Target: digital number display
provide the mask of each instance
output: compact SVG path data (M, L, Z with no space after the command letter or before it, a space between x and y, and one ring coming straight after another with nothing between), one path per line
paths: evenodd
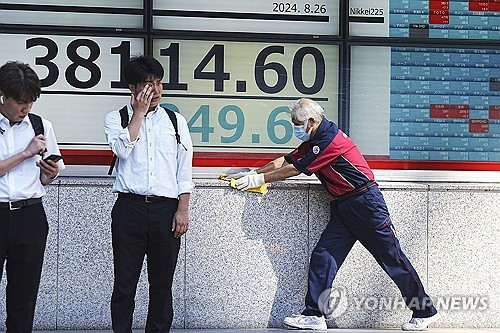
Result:
M42 94L35 104L32 111L49 119L54 125L59 143L63 145L106 145L103 129L104 116L109 112L118 109L129 101L129 92L128 87L122 75L122 69L132 54L141 54L145 51L143 39L134 38L98 37L1 34L0 42L9 52L3 52L0 56L0 60L2 64L8 61L16 60L28 63L36 71L42 82Z
M481 39L492 39L496 40L500 39L500 2L496 1L480 0L482 1L472 0L461 1L449 0L436 1L432 0L422 1L400 1L390 0L390 37L429 38Z
M304 3L302 7L294 2L272 2L273 7L272 11L279 13L295 13L316 14L325 14L327 11L326 4L322 3L318 4L319 3Z
M415 38L423 39L432 38L467 39L500 40L500 0L427 0L423 1L405 0L351 0L349 11L350 36L371 36L382 37Z
M186 116L196 151L277 152L288 151L300 142L293 136L293 129L287 107L295 100L302 97L309 97L318 101L325 109L328 118L337 121L338 61L338 46L330 45L274 43L225 42L180 40L153 40L154 56L159 59L165 69L163 105ZM118 109L129 101L130 93L121 71L131 55L144 54L144 41L138 38L124 39L113 37L66 36L2 34L0 42L11 50L7 56L4 52L0 57L2 63L14 59L29 63L39 76L42 83L42 96L34 105L33 112L40 114L53 122L59 142L64 146L107 147L102 127L105 114Z
M231 42L178 40L160 40L154 40L155 57L159 59L168 74L164 81L164 94L163 105L184 115L187 119L193 141L197 151L239 151L249 152L270 151L275 152L288 151L300 142L293 136L293 128L288 111L288 106L295 100L302 97L308 97L317 100L324 108L328 118L337 121L338 61L338 47L330 45L317 45Z
M159 30L172 30L242 32L274 34L294 34L324 36L339 35L339 0L310 1L306 0L290 1L278 1L256 0L252 1L236 0L231 1L217 0L202 2L175 0L155 0L153 6L153 28Z
M429 160L498 161L500 161L500 50L474 49L397 48L393 48L391 54L391 104L390 159Z
M379 159L422 161L437 161L496 162L500 161L500 50L492 48L488 49L468 48L428 48L372 46L354 46L351 50L351 122L350 133L364 154ZM370 61L365 60L369 54Z

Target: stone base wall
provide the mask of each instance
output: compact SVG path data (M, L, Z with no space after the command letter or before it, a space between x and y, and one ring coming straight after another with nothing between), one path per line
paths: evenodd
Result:
M190 231L183 237L174 284L175 328L247 328L280 327L284 316L302 311L306 289L309 256L329 218L329 197L320 185L297 181L291 181L272 184L268 194L243 193L227 187L226 183L215 180L199 180L190 204ZM403 249L419 274L428 294L433 298L444 317L436 326L445 327L500 327L500 184L420 183L380 183ZM35 329L110 329L109 305L113 280L110 214L116 196L111 193L112 180L63 178L49 187L44 201L50 228L36 311ZM412 315L404 305L399 291L366 250L357 242L341 268L334 283L331 298L336 307L331 312L330 327L398 327ZM148 301L148 289L145 263L137 291L134 324L136 328L144 328ZM5 326L5 270L0 285L0 330Z

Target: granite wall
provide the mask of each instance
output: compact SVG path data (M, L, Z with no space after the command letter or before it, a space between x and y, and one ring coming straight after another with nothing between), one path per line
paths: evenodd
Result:
M190 205L190 230L183 238L175 280L175 311L174 328L245 328L280 327L284 316L302 311L304 300L309 256L328 219L328 196L320 185L296 181L273 184L266 196L229 189L225 183L215 180L199 180ZM386 183L380 185L389 207L402 246L444 317L436 326L447 327L500 327L500 184L418 183ZM49 187L44 202L49 220L50 229L36 311L35 329L104 329L110 327L109 303L113 277L110 225L110 213L115 197L111 192L111 179L98 180L64 178ZM329 327L398 327L412 315L405 307L397 288L362 246L356 244L340 270L331 293ZM137 292L134 325L138 328L144 327L148 301L147 277L144 266ZM5 320L5 271L0 286L0 330Z

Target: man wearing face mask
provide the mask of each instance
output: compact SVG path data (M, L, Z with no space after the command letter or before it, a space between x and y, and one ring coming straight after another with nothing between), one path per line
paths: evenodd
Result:
M294 133L303 143L288 155L281 157L258 169L229 176L237 180L236 185L238 189L243 190L258 187L265 183L282 180L303 173L307 175L315 174L334 199L330 202L330 220L311 256L308 279L308 289L305 301L305 310L299 315L293 315L284 319L284 325L289 328L298 329L326 330L327 326L324 316L328 310L327 304L322 304L320 296L330 289L337 272L357 239L374 257L399 288L408 307L413 313L410 321L402 325L402 330L415 331L423 330L440 318L431 300L427 295L417 273L401 249L382 194L374 180L374 176L365 159L350 138L338 128L336 124L326 119L322 107L313 100L304 98L296 101L290 106L291 119L294 124Z

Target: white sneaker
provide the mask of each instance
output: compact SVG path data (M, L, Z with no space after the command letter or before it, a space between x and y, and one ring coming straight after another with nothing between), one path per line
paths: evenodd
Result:
M408 323L404 323L401 328L404 331L421 331L426 330L429 325L438 321L441 317L440 313L436 313L436 314L430 317L424 318L411 318L411 319Z
M286 327L290 329L318 330L323 331L327 331L327 325L324 317L298 315L295 314L285 318L283 322Z

